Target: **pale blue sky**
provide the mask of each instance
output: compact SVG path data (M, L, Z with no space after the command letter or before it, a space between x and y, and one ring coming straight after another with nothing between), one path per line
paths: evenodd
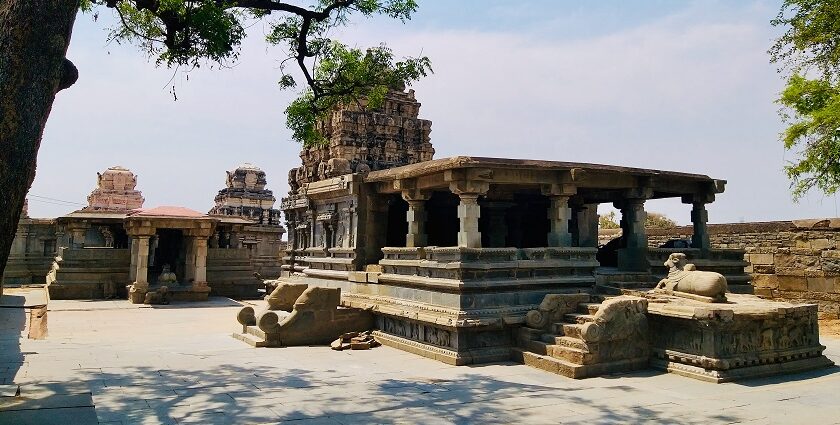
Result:
M404 25L380 19L358 21L340 33L351 44L365 47L386 39L398 56L422 54L430 55L436 73L415 85L423 117L433 121L431 137L439 158L461 154L603 163L702 173L729 181L726 192L709 208L711 222L727 222L837 216L837 199L814 194L794 205L782 167L793 154L785 152L776 138L782 127L773 101L784 83L767 60L766 51L777 31L768 24L778 11L780 1L439 1L423 1L416 17ZM40 150L38 172L31 194L81 203L96 183L96 172L117 164L135 170L148 207L175 204L207 212L224 181L224 171L247 161L267 171L269 186L279 198L287 193L286 171L297 164L299 146L291 142L282 111L294 94L277 89L279 52L265 47L261 23L252 27L238 64L230 69L200 69L189 74L158 68L134 47L105 43L110 12L103 9L98 23L86 15L79 18L68 55L81 71L78 84L58 95ZM30 197L30 215L48 218L74 210L76 206ZM676 202L654 201L647 207L684 223L689 221L689 208ZM175 84L178 102L170 94L170 78Z

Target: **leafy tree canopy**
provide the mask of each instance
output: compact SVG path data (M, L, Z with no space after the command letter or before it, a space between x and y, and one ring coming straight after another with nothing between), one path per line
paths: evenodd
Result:
M651 212L646 213L645 228L667 229L676 227L677 223L673 220L662 214ZM599 229L614 229L621 228L617 220L615 211L609 212L611 213L599 215Z
M771 62L780 65L780 72L790 71L790 75L778 101L783 107L781 115L788 126L780 136L787 150L798 150L796 159L785 166L786 173L791 180L792 195L796 201L814 187L826 194L836 193L840 186L840 2L833 0L785 0L779 14L771 23L785 28L785 33L779 37L769 51Z
M285 50L286 58L281 62L279 83L282 88L295 88L303 84L301 95L286 108L287 123L295 140L309 146L325 142L315 123L337 104L359 101L364 96L367 107L376 108L380 106L388 89L405 86L432 72L430 60L424 56L395 61L394 54L385 44L365 49L351 48L330 37L330 32L336 27L346 25L353 13L367 17L383 15L405 22L417 8L416 0L316 0L317 4L308 7L272 0L82 0L81 9L92 13L97 5L114 9L121 22L109 32L111 41L135 43L160 65L198 67L206 63L228 64L236 60L248 25L257 19L268 23L266 41ZM285 67L290 62L295 64L303 78L300 82Z

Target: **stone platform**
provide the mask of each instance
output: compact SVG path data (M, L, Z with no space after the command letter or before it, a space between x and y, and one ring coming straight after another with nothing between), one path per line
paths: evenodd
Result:
M833 362L822 354L825 348L819 341L817 306L809 304L801 305L763 300L755 296L727 293L728 303L707 303L669 296L659 295L650 296L648 311L652 350L651 367L710 382L721 382L803 371L831 366Z

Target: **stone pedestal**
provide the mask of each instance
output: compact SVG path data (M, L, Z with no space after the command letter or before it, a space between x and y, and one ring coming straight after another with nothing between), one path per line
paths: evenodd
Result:
M764 300L751 295L727 294L729 303L707 303L669 296L652 296L648 309L652 345L652 366L670 372L710 382L719 382L797 372L830 366L834 363L821 354L825 348L819 342L817 305L784 303Z

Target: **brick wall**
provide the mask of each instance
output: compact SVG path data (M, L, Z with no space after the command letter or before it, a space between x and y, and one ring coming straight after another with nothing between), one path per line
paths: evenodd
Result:
M751 273L755 294L764 297L800 303L813 303L818 305L820 318L840 318L840 236L840 218L787 221L722 224L709 224L709 231L712 248L739 248L747 250L746 259L750 264L746 271ZM689 239L693 233L690 225L671 229L648 229L650 247L656 247L670 239ZM607 240L618 235L613 231L606 231L602 234Z

